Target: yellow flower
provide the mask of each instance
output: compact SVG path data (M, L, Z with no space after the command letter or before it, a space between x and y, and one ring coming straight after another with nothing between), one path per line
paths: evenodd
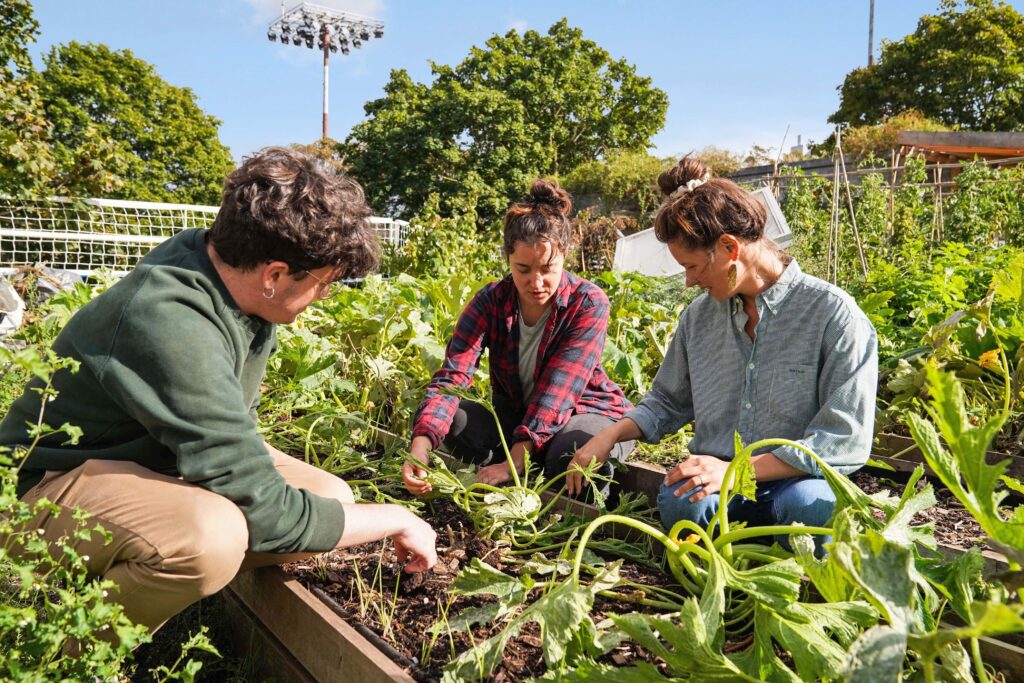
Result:
M697 534L690 534L682 541L685 543L690 543L694 544L699 543L700 539Z
M1000 369L999 356L999 348L982 353L978 361L980 366L986 368L994 370Z

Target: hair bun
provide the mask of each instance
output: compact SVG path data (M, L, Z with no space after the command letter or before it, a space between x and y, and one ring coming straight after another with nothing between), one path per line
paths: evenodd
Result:
M536 206L544 205L550 207L567 218L572 211L572 199L566 190L560 187L557 181L551 181L539 179L532 183L527 201Z
M698 159L685 156L675 166L661 173L658 179L658 185L665 196L671 195L678 187L686 185L691 180L706 178L710 173L708 167Z

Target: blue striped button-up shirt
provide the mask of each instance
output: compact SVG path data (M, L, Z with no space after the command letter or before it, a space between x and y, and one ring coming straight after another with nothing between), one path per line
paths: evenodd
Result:
M853 299L839 288L802 272L794 259L777 282L755 298L759 318L754 341L744 331L747 318L738 296L721 303L704 293L685 309L663 363L648 394L627 416L638 425L647 441L655 442L693 421L695 434L689 445L689 452L731 459L734 454L734 431L748 444L760 439L781 437L800 442L842 473L851 473L867 462L872 441L877 379L877 339L872 325ZM791 466L820 477L820 467L805 453L789 446L768 449Z

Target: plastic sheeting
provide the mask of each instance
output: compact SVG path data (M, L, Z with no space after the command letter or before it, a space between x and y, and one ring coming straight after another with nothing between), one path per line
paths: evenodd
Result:
M613 266L614 270L622 272L637 272L651 276L670 276L682 273L684 269L672 257L665 244L658 241L652 228L617 240ZM771 190L767 188L761 188L751 193L766 207L767 215L765 234L785 249L793 243L793 236L786 220Z
M5 280L0 280L0 336L6 336L17 330L22 323L25 305L23 301L13 286Z

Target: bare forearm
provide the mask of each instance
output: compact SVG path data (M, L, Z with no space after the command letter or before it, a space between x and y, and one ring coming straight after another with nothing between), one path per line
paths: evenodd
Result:
M426 463L429 457L429 453L433 450L431 440L425 436L420 435L413 437L410 446L410 453L422 462Z
M400 506L391 504L361 504L353 503L343 505L345 513L345 524L343 534L336 547L341 548L372 542L393 536L407 529L414 521L420 521L411 512Z
M629 418L624 418L600 431L592 440L598 449L598 459L602 462L607 460L611 450L616 444L626 441L640 439L643 435L638 425Z
M808 476L807 472L798 469L781 460L772 453L764 453L764 454L752 456L751 461L758 481L771 481L788 478L797 477Z

